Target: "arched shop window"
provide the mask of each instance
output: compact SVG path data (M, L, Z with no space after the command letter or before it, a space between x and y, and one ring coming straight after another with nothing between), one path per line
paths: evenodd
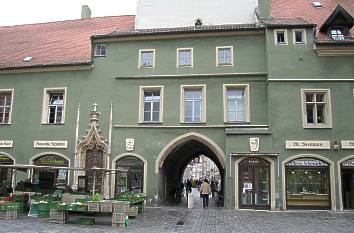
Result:
M12 169L8 168L0 168L0 182L1 184L6 183L7 186L11 186L12 182ZM14 162L11 158L6 155L0 154L0 164L3 165L13 165L14 163Z
M133 192L134 193L142 193L143 191L144 177L144 162L139 159L135 157L131 156L128 156L118 160L116 163L116 169L120 169L120 170L116 172L116 185L115 192L118 193L129 191Z
M329 165L323 161L311 158L301 158L290 161L286 165L286 190L287 208L297 208L320 209L330 209L330 184Z
M341 182L342 198L343 208L346 209L354 209L354 158L342 162L340 165L341 167Z
M64 169L37 168L35 168L33 176L33 183L38 185L39 189L44 190L49 190L64 186L67 184L68 176L68 170ZM60 156L56 155L48 154L37 158L33 161L34 165L40 166L53 167L68 167L69 163L66 159Z

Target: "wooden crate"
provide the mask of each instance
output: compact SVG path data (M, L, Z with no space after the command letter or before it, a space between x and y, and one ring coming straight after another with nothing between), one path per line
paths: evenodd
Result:
M87 210L90 212L100 212L100 202L96 202L88 201L87 204L87 208L88 206Z
M138 207L136 206L130 206L128 209L128 216L131 217L136 217L138 214Z
M17 219L17 210L2 210L4 211L0 211L0 218L3 219L8 220Z
M67 222L68 216L67 211L62 210L58 210L52 209L50 211L49 222L53 223L57 223L64 224Z
M117 213L113 212L112 215L112 226L124 226L127 220L128 216L126 213Z
M113 205L112 201L101 201L100 204L100 211L103 212L112 212L113 206Z
M114 202L113 203L113 211L116 213L127 213L128 211L129 206L129 202L125 201L116 201Z

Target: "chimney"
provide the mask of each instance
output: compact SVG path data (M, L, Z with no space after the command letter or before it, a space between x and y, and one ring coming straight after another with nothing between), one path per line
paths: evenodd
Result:
M82 5L81 15L81 19L91 18L91 15L92 13L88 5Z

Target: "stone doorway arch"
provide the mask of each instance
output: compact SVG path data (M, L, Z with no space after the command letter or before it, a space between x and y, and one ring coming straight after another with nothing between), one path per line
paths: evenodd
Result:
M169 203L171 193L177 188L181 187L181 184L183 176L183 172L189 161L201 155L205 156L212 160L219 169L221 178L221 189L223 190L224 179L225 175L225 154L217 144L212 140L204 135L195 132L191 132L182 135L172 140L163 148L155 162L155 173L158 174L158 200L159 204Z

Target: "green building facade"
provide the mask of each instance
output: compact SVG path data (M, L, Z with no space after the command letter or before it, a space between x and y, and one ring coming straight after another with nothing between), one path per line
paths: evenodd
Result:
M259 15L259 22L254 24L185 27L180 28L122 31L92 36L92 60L82 64L33 67L9 68L0 70L1 90L1 103L0 148L3 164L51 166L58 167L121 169L107 173L97 173L95 188L107 198L124 191L143 192L147 194L146 205L161 205L171 202L171 197L182 181L183 172L189 162L200 155L205 155L215 162L221 173L225 208L278 209L301 208L338 210L354 207L353 169L354 165L354 46L352 37L341 40L320 41L314 34L315 25L303 20L294 19L286 22ZM42 186L63 182L75 189L81 189L79 179L84 177L88 187L92 188L92 170L53 170L27 169L25 173L11 173L9 169L2 168L1 179L14 183L14 178L30 178L34 183L42 181ZM337 18L347 19L342 25L351 29L347 10L337 8L326 23L338 26Z

